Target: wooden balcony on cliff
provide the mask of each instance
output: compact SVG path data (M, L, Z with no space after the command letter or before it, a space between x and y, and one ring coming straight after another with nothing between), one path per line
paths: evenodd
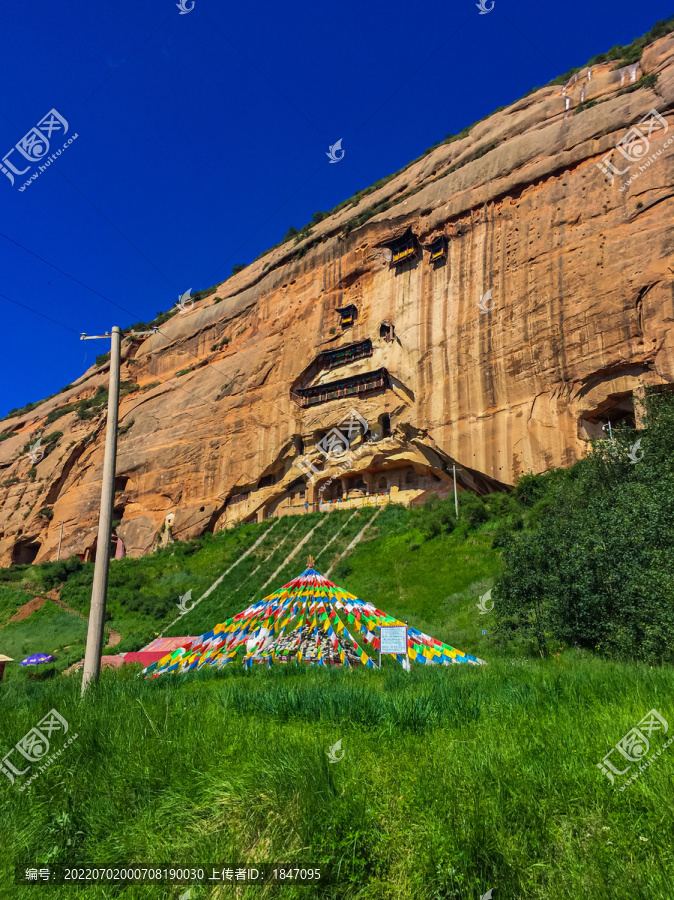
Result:
M297 378L291 387L291 395L301 387L309 387L321 372L350 364L359 360L371 357L373 353L373 347L372 340L368 338L362 341L351 343L335 349L321 352L302 372Z
M416 258L418 251L418 243L415 236L409 228L406 233L396 240L387 245L392 253L391 266L395 267L409 260Z
M352 326L357 316L357 306L350 304L341 308L337 308L336 311L340 316L340 323L343 328Z
M299 388L291 392L291 398L302 407L309 407L340 398L356 396L390 387L390 380L388 372L384 367L374 371L307 388Z
M349 344L331 351L325 351L318 356L316 362L319 369L330 369L351 363L360 359L372 356L372 342L369 338L365 340Z
M442 235L432 242L430 246L430 260L433 264L440 261L447 258L447 242L445 237Z

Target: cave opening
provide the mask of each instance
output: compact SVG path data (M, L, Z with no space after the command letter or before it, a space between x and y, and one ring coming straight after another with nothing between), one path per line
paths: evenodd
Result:
M388 343L394 340L395 336L395 328L393 324L389 321L386 320L381 323L379 332L379 336L385 340Z
M40 542L32 539L25 539L17 542L12 551L12 564L20 565L31 564L35 561L41 546Z
M579 417L578 424L579 436L587 439L591 437L607 437L615 430L621 426L636 430L636 421L634 399L631 392L622 394L610 396L593 410L586 411Z

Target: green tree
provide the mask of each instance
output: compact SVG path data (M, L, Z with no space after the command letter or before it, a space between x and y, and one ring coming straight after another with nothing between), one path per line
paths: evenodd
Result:
M534 639L544 655L551 639L586 648L617 658L633 658L653 662L674 661L674 427L674 396L649 394L646 399L646 428L638 434L627 428L614 431L614 443L606 439L596 440L588 457L575 464L566 477L549 478L542 491L535 487L531 476L521 480L523 495L545 505L542 513L529 530L513 535L504 546L504 573L494 592L499 633L524 640Z

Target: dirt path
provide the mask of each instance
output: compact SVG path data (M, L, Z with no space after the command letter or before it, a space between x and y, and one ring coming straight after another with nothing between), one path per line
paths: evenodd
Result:
M43 606L47 599L46 597L36 597L21 606L14 615L9 618L6 624L24 620L29 618L32 614Z

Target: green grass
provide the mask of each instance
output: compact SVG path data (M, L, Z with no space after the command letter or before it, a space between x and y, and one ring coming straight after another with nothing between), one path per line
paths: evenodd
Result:
M267 888L262 896L358 898L478 898L490 888L502 899L555 900L609 898L616 900L669 900L673 894L672 810L674 754L666 752L623 794L610 785L595 764L653 706L671 721L672 671L568 657L513 666L509 660L493 659L487 668L420 668L407 675L392 662L379 672L294 669L213 672L149 682L107 671L85 702L79 701L79 680L71 677L48 683L7 684L0 695L8 748L53 707L65 717L78 740L24 792L4 778L1 787L4 881L15 857L35 864L82 862L112 865L135 862L206 864L226 859L313 864L341 872L341 883L334 888ZM174 887L51 889L52 897L176 897L186 888ZM330 764L325 752L339 739L345 752L342 762ZM209 888L194 887L194 899L225 896ZM29 896L25 888L13 887L11 897ZM252 887L237 896L261 896Z
M18 666L19 661L35 653L53 654L57 660L56 669L61 670L82 657L86 638L87 623L78 617L62 610L48 599L44 605L27 619L5 625L0 632L0 653L10 656L15 662L7 665L5 672L5 679L21 678L34 671L42 671L44 666L22 670ZM68 650L62 649L70 645Z
M14 615L21 606L33 599L33 595L18 585L12 584L4 584L0 583L0 628L4 625L10 617Z
M343 900L476 900L493 887L495 900L669 900L674 895L671 821L674 792L674 747L666 751L622 794L596 767L609 750L653 708L673 722L674 673L671 667L612 662L574 649L543 659L494 633L496 613L479 614L477 599L500 577L503 565L499 548L515 532L534 537L554 486L573 475L554 472L523 479L512 496L462 497L458 524L451 499L414 512L395 505L384 508L353 552L337 563L331 579L360 597L461 650L483 658L487 666L415 667L410 674L385 657L382 670L337 670L290 665L244 671L239 666L144 681L133 668L104 672L84 701L79 700L80 676L37 682L11 676L0 687L5 752L52 708L61 712L78 738L24 792L4 778L0 783L0 833L7 847L0 877L11 878L14 861L39 866L65 862L114 865L234 862L320 866L341 876L338 886L239 888L239 897L322 897ZM326 572L375 512L374 507L269 520L174 545L141 559L122 559L110 564L109 625L122 632L124 650L165 627L177 614L176 599L190 589L196 600L237 562L212 593L168 631L173 634L200 634L296 576L312 554L318 571ZM0 571L0 617L7 617L34 591L64 581L60 596L74 609L88 609L93 566L70 562ZM0 652L6 635L30 635L43 643L26 652L52 652L67 636L54 630L62 614L51 604L24 622L0 630ZM178 898L188 886L51 888L53 897ZM223 888L192 886L192 900L225 897ZM338 764L328 762L327 749L341 739L345 756ZM308 540L289 564L287 555L308 535ZM663 739L653 733L651 753L662 747ZM11 896L22 899L27 888L14 885ZM70 627L85 624L68 615Z

